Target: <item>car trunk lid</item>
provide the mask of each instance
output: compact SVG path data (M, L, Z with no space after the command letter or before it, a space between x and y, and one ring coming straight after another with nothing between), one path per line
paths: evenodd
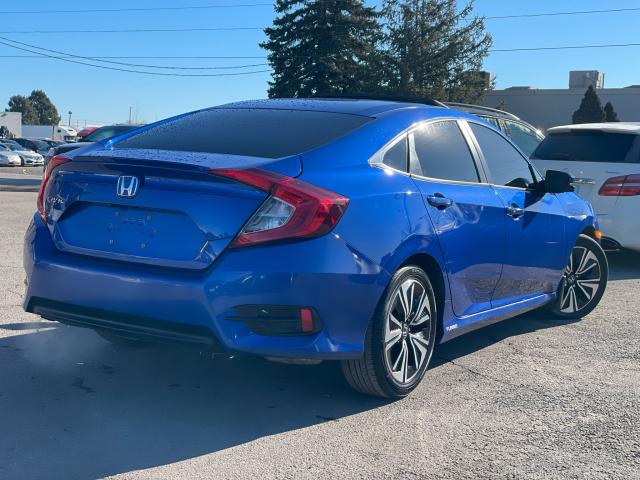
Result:
M296 156L279 160L204 153L174 152L155 150L97 150L74 157L72 161L58 167L46 188L47 222L56 247L62 251L100 258L186 269L202 269L208 267L229 244L266 197L267 193L236 181L209 173L213 169L258 167L294 177L300 174L300 159Z

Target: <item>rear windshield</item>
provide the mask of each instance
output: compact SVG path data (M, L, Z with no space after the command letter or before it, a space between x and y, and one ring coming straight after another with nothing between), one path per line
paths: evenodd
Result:
M587 130L557 133L550 133L540 144L532 155L531 159L591 162L632 163L640 163L640 136L631 134L613 133Z
M117 148L134 148L215 153L258 157L277 158L298 154L311 150L339 137L371 120L369 117L337 113L310 111L263 109L211 109L192 114L151 128L117 143Z

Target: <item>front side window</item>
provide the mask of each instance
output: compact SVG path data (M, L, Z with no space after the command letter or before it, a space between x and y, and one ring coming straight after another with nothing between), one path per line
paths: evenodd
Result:
M504 120L506 128L506 133L527 157L531 155L542 139L539 134L532 129L520 123L507 120Z
M479 124L473 123L469 123L471 129L479 145L484 157L489 171L487 173L490 182L496 185L525 188L535 182L530 165L517 150L505 139L500 134L489 128Z
M577 130L569 132L559 132L549 134L538 147L532 155L533 159L589 162L640 163L640 135L621 133L605 132L597 130Z
M456 121L450 120L427 123L419 127L410 134L410 155L411 173L430 178L455 181L472 182L476 183L480 181L475 162L468 145Z

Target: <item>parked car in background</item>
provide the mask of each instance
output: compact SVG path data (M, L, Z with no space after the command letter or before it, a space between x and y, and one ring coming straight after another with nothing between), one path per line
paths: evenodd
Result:
M19 166L23 163L19 155L13 151L8 147L0 143L0 166Z
M100 127L86 127L79 131L77 135L77 140L79 141L81 140L92 133Z
M548 130L546 138L533 153L532 160L541 170L553 169L568 172L574 176L574 185L576 193L591 203L596 211L603 235L603 245L610 249L625 248L640 251L640 124L612 122L597 124L580 124L554 127Z
M8 149L14 152L20 156L22 166L38 166L44 164L44 157L38 153L32 151L27 149L16 142L9 142L0 140L0 145L3 149Z
M482 106L448 102L447 106L473 114L487 121L495 126L510 138L526 156L530 156L535 149L544 138L542 132L513 114L500 110Z
M189 342L218 351L239 351L296 362L337 360L350 386L363 393L388 398L404 397L420 383L430 362L435 345L481 327L543 306L560 319L577 319L593 310L606 290L608 263L598 241L598 226L590 205L573 193L569 174L549 170L544 179L505 135L477 117L442 106L371 100L274 99L234 103L178 116L89 148L51 158L42 180L35 214L25 236L26 310L52 320L93 329L112 342L172 340Z
M14 140L21 145L27 149L38 153L45 156L51 147L48 141L36 139L20 138L15 138Z
M44 161L45 167L53 156L69 152L75 149L88 146L92 144L139 128L144 125L127 125L117 125L105 126L98 128L90 134L83 138L77 142L65 143L56 146L49 149L46 153Z

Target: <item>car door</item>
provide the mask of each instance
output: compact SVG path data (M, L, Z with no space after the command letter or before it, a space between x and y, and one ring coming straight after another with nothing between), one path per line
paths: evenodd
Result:
M525 157L502 135L490 127L470 121L469 126L477 144L488 180L503 203L503 217L506 221L506 241L504 263L501 276L492 298L492 307L496 307L517 301L532 295L555 292L563 269L566 265L569 253L564 241L565 214L561 203L555 195L542 193L532 187L537 179L537 175Z
M459 121L451 119L424 122L409 133L409 150L410 172L422 196L438 238L445 262L451 292L453 311L459 317L490 309L492 296L500 276L505 245L505 222L504 207L492 188L486 183L482 172L467 140L468 132L462 130Z

